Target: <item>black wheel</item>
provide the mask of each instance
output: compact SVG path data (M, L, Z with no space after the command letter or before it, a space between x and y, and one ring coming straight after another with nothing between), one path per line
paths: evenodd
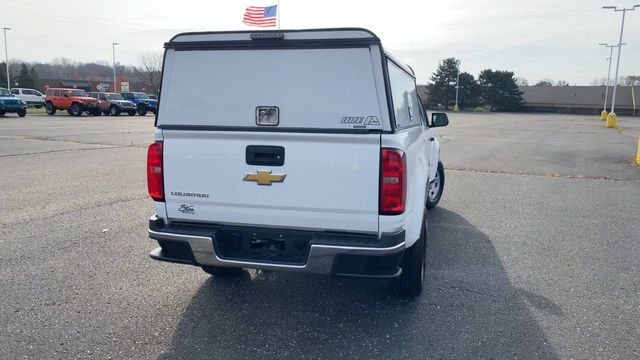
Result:
M138 105L137 111L138 115L143 116L145 116L147 114L147 110L146 106L141 104L142 105Z
M402 271L401 275L396 279L392 283L394 290L399 297L404 298L410 298L418 296L422 291L425 277L426 265L426 243L427 239L426 230L426 217L423 218L420 237L410 248L406 249L400 264Z
M109 111L108 110L106 111L102 111L102 114L105 115L109 115Z
M91 113L95 116L101 116L102 114L102 112L99 108L95 110Z
M5 111L1 111L0 109L0 116L4 116L6 112Z
M111 106L109 109L109 114L112 116L119 116L121 112L121 110L116 106Z
M433 180L429 183L427 191L427 195L426 208L431 209L437 205L440 200L443 193L445 182L445 176L443 164L439 160L436 174Z
M24 109L20 109L22 110L18 110L17 113L19 117L25 117L26 115L26 110Z
M82 108L82 106L80 104L74 103L68 111L70 115L75 116L81 116L83 111Z
M238 276L244 273L244 270L240 268L231 268L212 266L203 265L201 269L207 273L214 276L225 277L229 277Z
M55 107L53 107L52 103L46 103L45 106L46 113L49 115L53 115L57 112L56 111Z
M132 116L136 115L136 111L132 110L133 111L128 111L128 115L131 116Z

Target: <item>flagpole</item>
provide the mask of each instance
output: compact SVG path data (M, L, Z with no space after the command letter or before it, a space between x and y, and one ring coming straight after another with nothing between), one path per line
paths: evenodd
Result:
M280 0L277 0L277 14L276 12L277 20L277 29L280 30Z

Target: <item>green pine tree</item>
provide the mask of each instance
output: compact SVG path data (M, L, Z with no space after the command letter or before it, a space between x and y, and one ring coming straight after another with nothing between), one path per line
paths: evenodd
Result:
M0 87L5 87L7 83L6 70L6 64L7 63L4 62L0 63Z
M30 70L30 75L33 82L33 87L31 88L39 90L42 89L42 85L39 77L34 67L32 66Z
M518 111L522 109L523 105L522 93L517 86L515 77L513 72L507 71L494 71L490 69L486 69L481 72L478 79L479 84L481 88L481 95L483 103L487 105L493 111Z
M456 78L459 68L460 61L454 58L448 58L441 60L436 71L432 75L430 79L432 81L427 86L429 93L429 103L430 107L441 105L448 109L451 101L455 101L455 86Z
M19 87L26 88L34 88L36 85L31 73L29 69L25 63L22 63L16 81L17 82Z

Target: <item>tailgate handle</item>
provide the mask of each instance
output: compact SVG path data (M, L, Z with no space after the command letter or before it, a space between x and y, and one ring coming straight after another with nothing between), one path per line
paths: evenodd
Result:
M246 147L246 162L248 165L271 166L280 166L284 165L285 151L284 147L278 146L251 145Z

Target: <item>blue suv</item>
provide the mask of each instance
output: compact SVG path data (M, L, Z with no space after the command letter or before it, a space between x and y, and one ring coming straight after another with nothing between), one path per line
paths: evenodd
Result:
M22 100L15 97L9 90L4 88L0 88L0 117L8 113L17 113L19 117L24 117L26 114L26 103Z
M120 92L124 100L128 100L134 103L137 107L137 111L138 115L142 116L146 115L149 110L155 115L157 111L157 100L150 98L148 94L141 92Z

